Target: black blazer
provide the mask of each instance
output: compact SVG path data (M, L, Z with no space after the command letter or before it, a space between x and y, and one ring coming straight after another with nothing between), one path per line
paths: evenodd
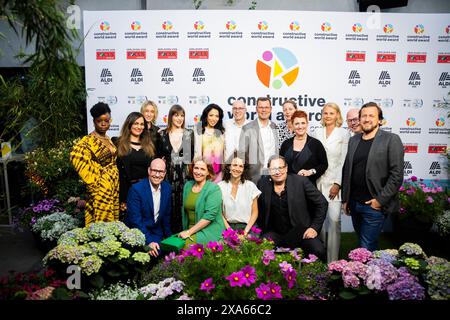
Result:
M163 157L162 156L162 138L160 133L159 132L160 128L157 126L153 124L152 124L151 128L148 129L148 132L153 143L155 150L155 158Z
M288 203L289 216L293 227L300 225L304 227L305 230L310 227L320 233L323 224L326 217L328 206L328 202L319 190L305 177L292 174L288 174L286 182L287 197ZM259 211L258 222L258 226L262 227L263 232L267 231L269 222L271 202L271 195L273 188L273 184L270 176L263 176L259 181L257 186L262 193L258 199L258 207Z
M306 170L315 169L317 173L308 177L311 182L315 185L318 178L327 170L328 166L326 151L321 142L317 139L307 135L306 143L302 151L295 156L293 148L294 137L288 139L283 142L280 149L280 154L285 158L288 165L288 173L297 174L302 169Z

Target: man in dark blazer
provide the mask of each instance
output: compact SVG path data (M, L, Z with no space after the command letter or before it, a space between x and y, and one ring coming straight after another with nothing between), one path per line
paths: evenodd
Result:
M378 240L387 214L397 212L400 206L398 196L398 191L403 181L404 148L399 136L380 129L383 118L382 110L376 103L370 102L362 106L359 112L359 118L363 132L351 137L343 170L342 193L344 212L351 215L354 228L359 237L359 245L372 251L378 249Z
M149 253L156 258L160 253L160 241L171 235L170 222L172 211L172 192L170 184L166 181L163 181L166 173L166 167L165 162L161 159L154 159L151 163L148 169L149 179L144 179L132 186L128 193L127 202L127 216L124 222L129 228L137 228L144 233L147 243L151 249Z
M282 247L295 248L299 247L303 249L307 255L310 253L315 255L323 261L326 261L326 251L323 244L318 236L319 235L326 216L328 206L328 202L325 198L310 181L307 177L287 173L288 169L284 157L276 155L269 158L268 167L270 176L263 176L258 183L258 187L262 193L258 199L258 207L259 211L258 226L263 230L263 237L270 238L274 241L276 246Z
M279 150L277 125L273 122L270 119L272 108L270 99L266 97L261 97L257 99L256 111L258 115L257 119L250 122L242 127L242 129L239 140L238 156L249 164L249 175L251 180L256 184L261 176L264 174L268 174L267 169L265 166L270 156L277 154Z

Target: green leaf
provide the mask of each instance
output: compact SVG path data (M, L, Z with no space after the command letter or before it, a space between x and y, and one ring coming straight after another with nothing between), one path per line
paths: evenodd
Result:
M357 296L356 294L348 290L344 290L346 289L342 290L339 294L340 297L345 300L348 300L356 298Z

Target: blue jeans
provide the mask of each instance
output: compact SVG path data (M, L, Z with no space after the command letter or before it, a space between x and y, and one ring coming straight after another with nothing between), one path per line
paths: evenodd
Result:
M353 200L349 200L349 205L353 226L359 238L359 246L367 249L371 251L378 250L378 239L383 227L386 216L383 211L379 211L374 209L369 206L371 205L362 204Z

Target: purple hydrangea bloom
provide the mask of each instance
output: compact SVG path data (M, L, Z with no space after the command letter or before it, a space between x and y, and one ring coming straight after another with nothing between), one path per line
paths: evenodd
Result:
M340 273L344 270L345 266L350 262L348 262L345 260L341 259L341 260L334 261L328 264L328 270L332 272L335 271Z
M364 263L372 259L374 257L373 256L372 252L364 248L358 248L351 251L350 252L348 256L350 260L357 261Z
M387 290L390 300L421 300L425 299L425 290L419 283L417 277L414 276L408 273L406 268L402 267L398 269L399 273L399 276L394 283L387 286Z

